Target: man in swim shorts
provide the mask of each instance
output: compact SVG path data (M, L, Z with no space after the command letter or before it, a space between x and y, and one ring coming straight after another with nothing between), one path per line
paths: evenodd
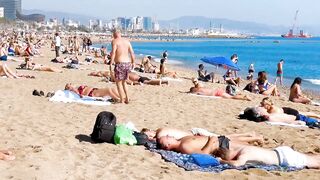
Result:
M112 72L112 66L114 62L115 64L114 70L115 80L120 98L121 103L125 102L124 103L128 104L129 102L128 92L126 82L128 78L130 72L134 65L135 58L133 49L132 48L131 44L128 40L121 37L121 33L119 29L115 29L113 32L113 36L114 38L112 41L112 47L110 65L110 72ZM124 101L122 89L123 90L125 95L125 99ZM130 53L130 57L129 59L129 55Z
M275 82L275 86L277 84L277 80L280 79L280 85L283 85L283 65L284 61L282 58L277 65L277 74Z

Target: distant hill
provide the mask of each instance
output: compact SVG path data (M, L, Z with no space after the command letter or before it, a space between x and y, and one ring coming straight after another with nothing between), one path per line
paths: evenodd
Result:
M69 13L61 12L48 11L36 10L23 10L23 14L32 14L37 13L42 14L46 16L46 20L53 19L51 18L56 18L61 21L63 18L70 19L81 22L81 24L88 24L90 19L97 19L97 17L89 16L78 14Z
M240 21L218 18L211 18L199 16L185 16L177 18L170 20L160 20L159 23L161 28L170 29L168 28L175 29L187 29L191 28L210 29L210 21L213 28L219 28L220 24L222 25L225 30L230 31L242 33L255 34L259 35L264 34L283 34L288 32L289 27L285 26L275 26L252 22ZM70 13L49 11L35 10L23 10L23 14L31 14L35 13L44 14L47 20L51 18L56 18L61 21L64 18L79 21L83 24L87 25L90 19L100 19L105 20L106 18L97 17ZM312 34L313 36L320 35L320 25L318 26L301 26L306 32Z

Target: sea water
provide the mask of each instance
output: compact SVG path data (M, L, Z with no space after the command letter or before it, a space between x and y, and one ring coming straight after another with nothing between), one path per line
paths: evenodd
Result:
M269 81L273 83L276 77L277 65L280 59L284 59L285 62L283 66L284 74L284 81L285 85L290 86L295 77L300 77L304 80L302 85L304 89L309 89L320 93L320 38L300 39L293 39L257 37L258 38L242 39L194 39L183 41L153 42L134 42L132 43L135 53L139 55L152 55L158 62L164 50L167 50L169 54L168 62L174 64L191 69L196 71L199 64L202 63L200 59L205 56L223 56L227 58L230 58L232 54L237 54L239 58L238 66L242 69L239 73L244 79L247 74L249 65L253 62L255 69L255 79L259 71L267 71ZM214 66L204 63L205 67L208 71L226 71L221 68L217 70Z

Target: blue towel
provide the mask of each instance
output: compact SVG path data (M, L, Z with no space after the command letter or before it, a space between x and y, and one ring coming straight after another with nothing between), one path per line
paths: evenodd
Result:
M192 155L178 153L173 151L169 151L158 149L157 150L156 143L154 142L149 142L146 144L146 148L152 152L154 152L159 153L162 157L165 160L176 164L176 165L189 171L194 171L211 172L218 173L228 169L246 170L252 168L257 168L262 169L268 171L283 171L287 172L300 170L302 170L297 168L291 167L282 167L274 165L267 165L247 164L243 166L237 167L236 167L226 164L215 165L211 165L206 167L203 167L194 162Z

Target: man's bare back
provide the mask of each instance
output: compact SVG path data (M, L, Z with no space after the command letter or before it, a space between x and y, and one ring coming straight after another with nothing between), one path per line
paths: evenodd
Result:
M131 45L129 41L128 40L121 37L118 37L114 39L113 38L112 43L113 51L114 55L112 54L114 57L114 62L117 63L131 62L133 65L134 61L134 53ZM129 59L129 55L130 53L130 57ZM131 61L130 59L131 57Z

